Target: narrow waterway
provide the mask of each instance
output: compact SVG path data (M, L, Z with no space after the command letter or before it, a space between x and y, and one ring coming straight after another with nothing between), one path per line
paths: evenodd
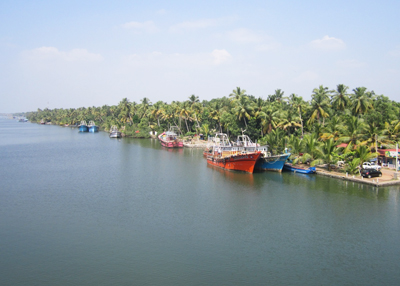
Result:
M54 126L47 126L0 119L0 246L0 285L400 285L400 202L398 186L379 188L342 181L323 176L268 172L251 174L225 171L208 166L202 155L202 150L194 149L169 150L162 148L156 139L110 139L106 133L82 134L77 129Z

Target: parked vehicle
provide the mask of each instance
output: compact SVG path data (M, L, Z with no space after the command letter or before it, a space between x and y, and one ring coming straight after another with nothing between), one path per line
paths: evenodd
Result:
M382 172L380 170L372 169L365 169L361 170L361 176L369 178L374 177L380 177L382 176Z
M381 166L374 164L376 163L370 162L364 162L362 166L363 169L373 169L380 170L381 168Z

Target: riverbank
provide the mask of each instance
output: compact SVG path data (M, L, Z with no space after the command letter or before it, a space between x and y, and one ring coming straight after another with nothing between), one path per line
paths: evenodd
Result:
M381 169L382 177L366 178L359 175L346 175L346 173L339 172L335 171L329 171L323 168L317 168L317 174L320 175L327 176L335 178L349 181L381 187L395 185L400 185L400 181L396 175L394 170L387 169L385 168Z

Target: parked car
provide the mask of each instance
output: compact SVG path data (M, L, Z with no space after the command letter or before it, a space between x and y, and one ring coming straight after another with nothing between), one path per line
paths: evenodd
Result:
M380 170L381 168L381 166L374 164L376 163L370 162L364 162L362 166L363 169L373 169Z
M361 170L361 176L369 178L374 177L380 177L382 176L382 172L380 170L372 169L365 169Z

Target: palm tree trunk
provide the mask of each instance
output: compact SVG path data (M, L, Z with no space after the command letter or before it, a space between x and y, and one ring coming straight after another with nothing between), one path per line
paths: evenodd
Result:
M187 119L185 117L186 128L187 126L187 132L189 132L188 124L187 123Z

